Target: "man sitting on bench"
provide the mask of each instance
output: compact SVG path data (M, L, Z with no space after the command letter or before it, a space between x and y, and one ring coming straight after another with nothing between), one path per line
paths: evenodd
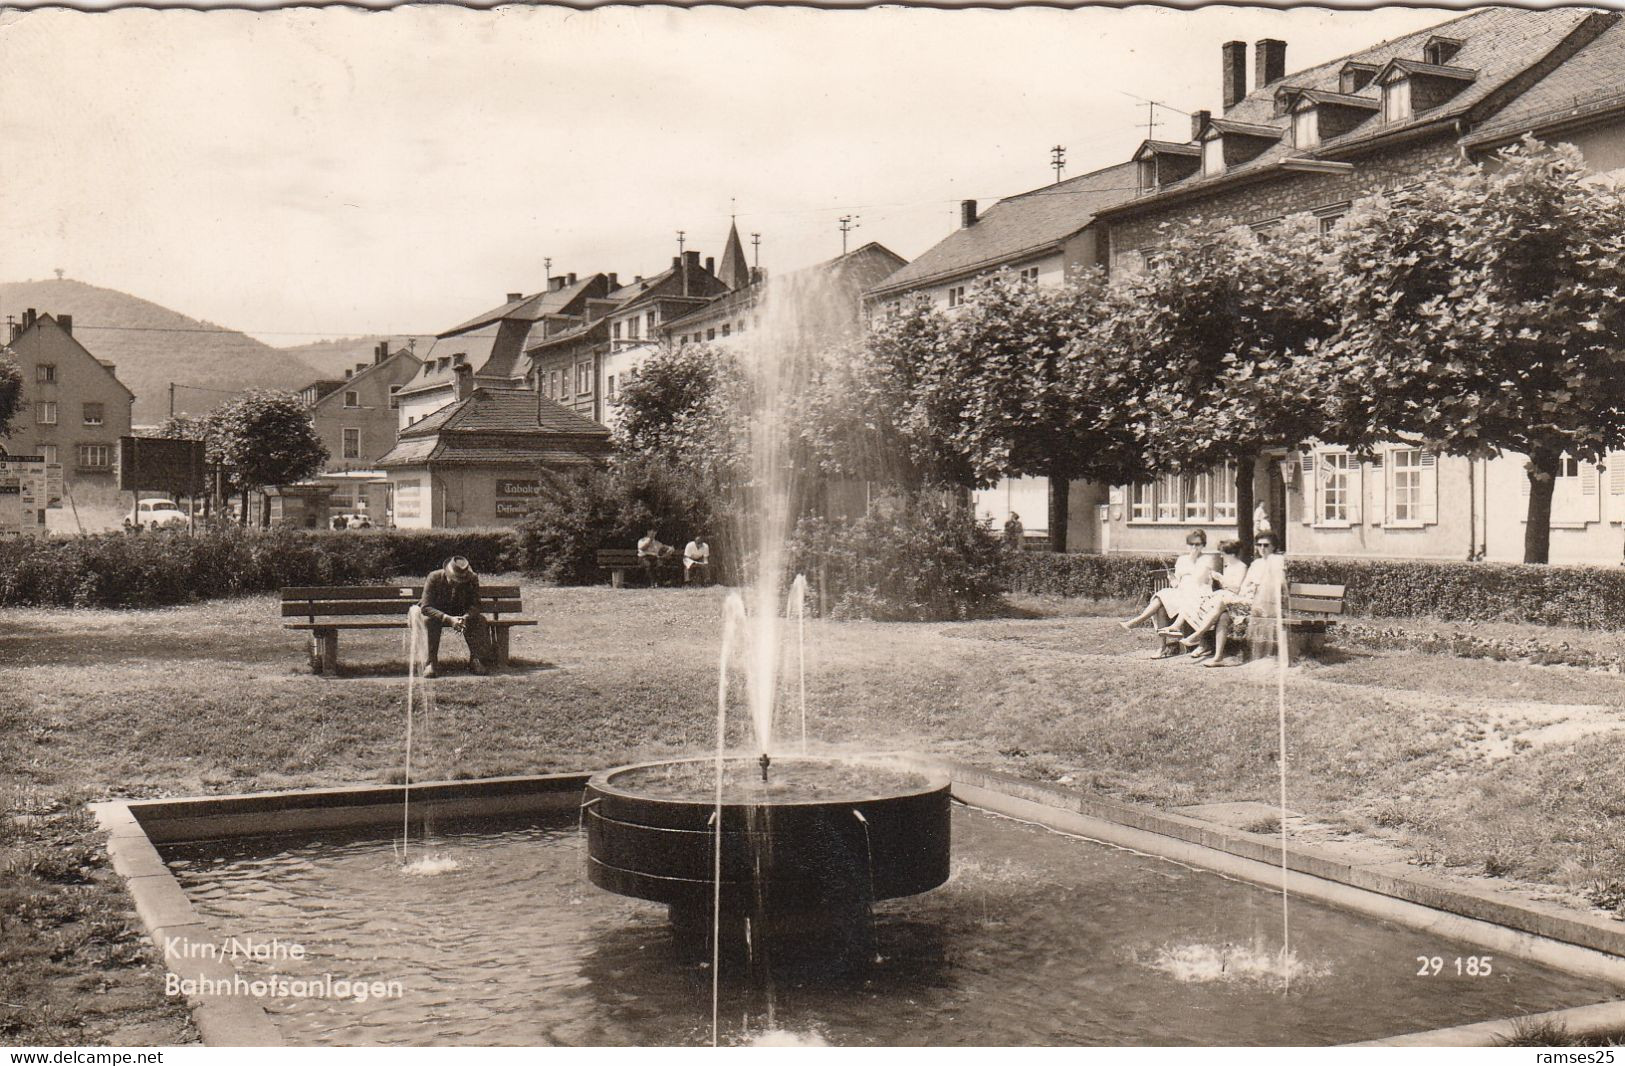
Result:
M683 557L684 574L683 579L685 585L691 584L708 585L710 547L701 534L697 535L685 546Z
M487 674L486 664L491 658L489 630L480 612L481 600L479 580L466 558L457 555L427 577L419 606L427 629L427 663L423 677L434 678L438 671L438 654L442 630L448 626L463 635L469 650L471 671L477 675Z
M638 559L644 568L649 587L653 588L656 584L657 570L660 564L672 556L674 549L658 540L656 528L651 527L647 531L646 535L637 542Z

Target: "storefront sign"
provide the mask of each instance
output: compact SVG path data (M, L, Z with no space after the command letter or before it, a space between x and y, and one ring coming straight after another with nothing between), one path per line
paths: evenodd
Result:
M399 481L394 484L394 514L396 519L421 517L422 499L422 488L421 481L415 479L408 481Z
M521 517L528 513L532 506L530 502L525 500L506 499L498 498L495 503L495 514L499 517Z
M533 499L540 497L543 492L543 483L538 479L498 479L496 486L496 495L499 499L504 498Z

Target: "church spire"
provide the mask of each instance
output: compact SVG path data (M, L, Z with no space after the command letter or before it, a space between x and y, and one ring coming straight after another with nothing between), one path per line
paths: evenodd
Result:
M730 228L717 276L731 291L741 289L750 283L752 274L743 250L736 223L731 221Z

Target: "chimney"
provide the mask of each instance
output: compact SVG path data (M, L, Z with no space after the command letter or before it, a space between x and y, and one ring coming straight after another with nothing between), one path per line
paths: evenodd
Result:
M388 356L388 340L379 342L375 350L374 357L374 365L381 364Z
M1203 129L1211 118L1211 112L1207 110L1199 110L1191 115L1191 138L1193 141L1199 137Z
M1275 39L1261 39L1255 43L1255 66L1256 88L1262 88L1285 78L1286 42Z
M644 281L644 276L640 275L634 275L634 283L641 285Z
M523 298L523 292L510 292L506 294L505 303L511 303L519 301Z
M549 278L549 286L552 291L558 291L564 289L567 280L562 276L557 276Z
M1246 94L1247 89L1246 74L1246 44L1242 41L1231 41L1222 45L1222 73L1223 107L1228 110L1236 105Z
M56 318L57 323L63 331L71 336L73 327L73 316L60 314Z
M714 257L706 257L705 262L705 273L714 275L715 271L715 261Z
M459 402L468 398L473 393L473 385L472 380L473 374L472 367L468 364L464 363L454 366L454 402Z
M679 255L672 258L672 269L676 270L681 268L683 260L683 256Z
M574 286L577 282L577 276L573 271L567 275L567 286Z
M344 380L348 381L353 375L353 371L347 367L344 372Z
M967 199L961 201L961 228L967 228L972 226L978 221L977 201L973 199Z
M23 316L22 325L24 331L32 327L36 321L38 316L37 309L33 308L27 308Z
M612 272L607 275L607 286L610 291L620 288L617 273Z
M355 364L355 374L359 374L363 372L367 369L369 364L363 362Z

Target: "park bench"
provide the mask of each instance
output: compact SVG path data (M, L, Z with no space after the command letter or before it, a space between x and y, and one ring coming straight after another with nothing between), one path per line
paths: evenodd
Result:
M597 553L596 560L598 567L610 570L612 587L618 589L624 587L626 572L630 570L642 571L643 559L635 549L600 549ZM671 565L677 557L674 555L656 560L656 566L663 567Z
M294 587L281 589L281 614L286 629L311 632L311 667L325 676L336 676L338 661L338 637L341 630L406 629L408 610L422 599L423 583L403 584L356 586ZM521 591L518 585L481 585L481 612L490 628L496 667L508 665L511 628L539 624L536 620L516 617L522 610Z
M1346 586L1339 584L1322 584L1290 581L1288 585L1283 624L1287 632L1289 656L1311 653L1317 649L1329 629L1343 614ZM1171 587L1175 576L1172 567L1152 571L1152 592Z

